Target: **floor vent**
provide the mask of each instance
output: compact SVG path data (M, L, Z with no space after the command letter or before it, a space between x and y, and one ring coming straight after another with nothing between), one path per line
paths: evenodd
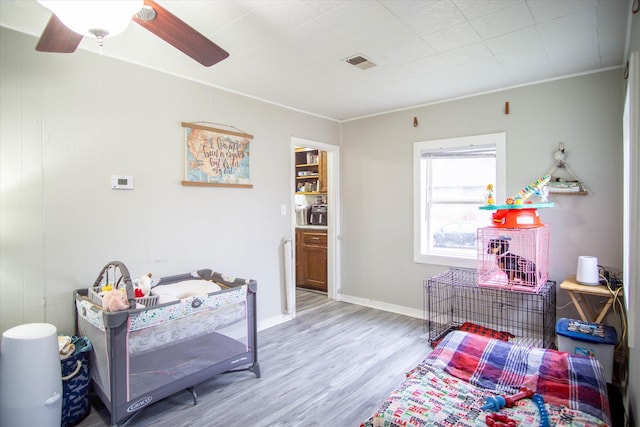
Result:
M348 58L345 61L350 64L354 66L363 70L365 70L376 66L377 65L368 59L360 55L356 55Z

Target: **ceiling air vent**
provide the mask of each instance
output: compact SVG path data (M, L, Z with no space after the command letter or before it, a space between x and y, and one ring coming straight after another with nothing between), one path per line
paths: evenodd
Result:
M376 66L377 65L366 58L360 55L356 55L348 58L345 61L350 64L354 66L363 70L365 70Z

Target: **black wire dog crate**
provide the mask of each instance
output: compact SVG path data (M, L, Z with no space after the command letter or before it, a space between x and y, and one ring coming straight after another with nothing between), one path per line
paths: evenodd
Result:
M555 281L547 281L536 293L505 289L481 287L477 285L477 271L473 270L452 268L424 281L425 328L428 332L429 344L433 346L450 331L457 329L467 323L491 329L496 332L504 332L513 335L508 341L538 347L555 348L556 300Z

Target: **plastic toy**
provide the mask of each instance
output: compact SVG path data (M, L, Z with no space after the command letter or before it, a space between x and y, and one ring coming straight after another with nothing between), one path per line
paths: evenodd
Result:
M525 202L531 195L535 194L540 197L542 202L547 202L548 190L546 187L550 180L551 176L547 174L531 183L524 188L513 198L515 204L521 204ZM511 204L508 200L507 198L507 204Z
M538 217L536 209L540 208L553 207L553 203L547 201L548 191L547 184L550 182L551 176L547 174L531 183L524 188L515 196L506 198L504 205L497 205L494 200L492 184L487 185L486 205L480 206L480 210L492 210L497 211L492 216L492 225L496 227L511 228L528 228L539 227L543 225ZM535 194L542 200L538 203L533 203L527 200L530 196Z
M501 408L506 406L506 401L504 397L497 395L499 396L490 396L486 397L486 403L480 408L484 411L493 411L495 412L500 410Z
M484 411L488 410L495 411L499 411L503 407L512 407L515 402L522 399L526 398L530 398L534 395L533 391L527 388L523 387L520 392L506 398L498 395L496 396L490 396L486 398L486 403L480 408Z
M542 396L538 394L534 394L531 398L532 400L537 406L540 413L540 427L549 427L550 425L548 412L544 404L544 400Z
M494 188L493 184L488 184L486 188L487 192L486 199L486 204L489 205L493 205L495 204L494 193Z
M515 419L510 418L506 415L502 414L493 413L485 416L485 422L487 426L494 427L516 427L517 423Z

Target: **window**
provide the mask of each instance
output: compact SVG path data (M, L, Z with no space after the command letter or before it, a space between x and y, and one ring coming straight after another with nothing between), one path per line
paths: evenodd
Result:
M494 184L494 197L496 201L504 200L506 145L506 133L491 134L420 142L414 144L414 261L425 263L472 268L476 266L477 252L476 244L477 228L490 225L491 211L478 209L486 203L487 185Z

